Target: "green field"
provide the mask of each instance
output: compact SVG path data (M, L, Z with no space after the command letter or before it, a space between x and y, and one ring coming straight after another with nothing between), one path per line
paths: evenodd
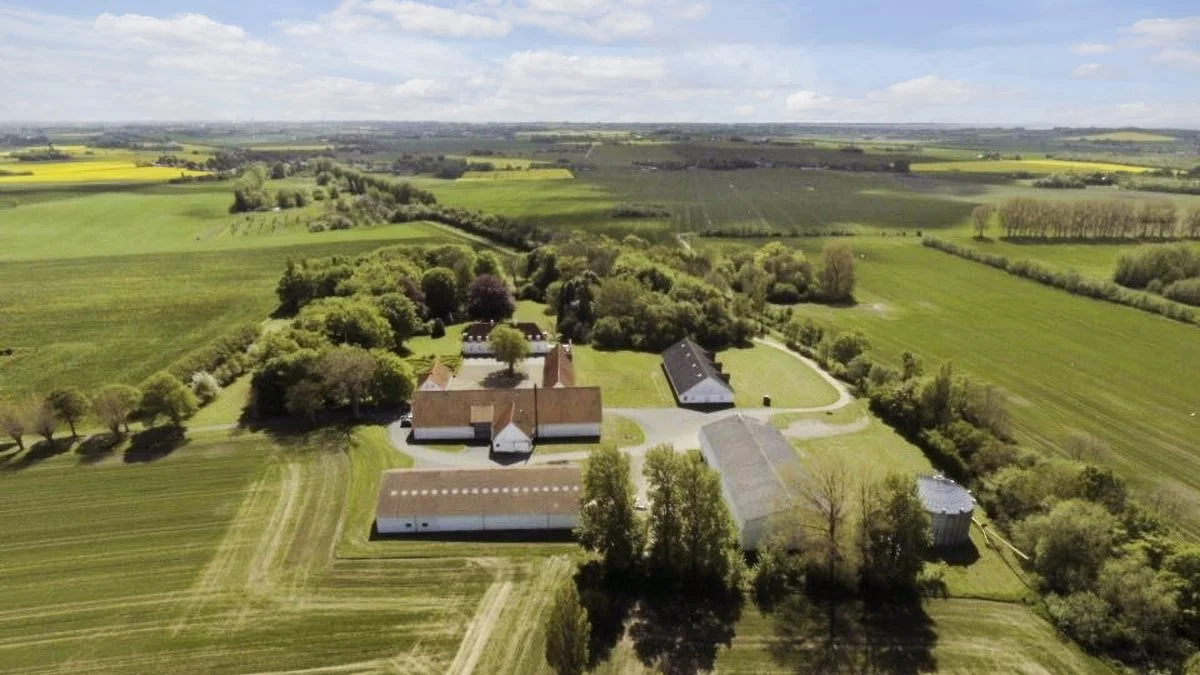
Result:
M763 395L771 395L771 406L780 408L812 407L834 403L838 398L838 392L810 368L802 364L793 356L779 350L757 344L750 348L727 349L717 354L717 359L731 377L730 382L736 392L735 405L742 407L763 407Z
M380 226L313 234L280 220L278 227L243 228L244 223L271 223L287 214L228 215L228 188L187 184L105 192L77 188L66 190L0 191L0 199L18 200L16 207L0 210L0 309L0 347L15 349L14 355L0 358L0 395L72 384L88 389L110 381L136 382L244 322L264 320L278 305L273 290L287 259L338 254L357 254L399 241L414 244L462 241L451 230L425 223Z
M1200 391L1186 374L1200 361L1200 342L1194 328L1134 309L1078 297L899 239L863 240L853 242L860 257L858 306L846 309L801 305L796 312L829 321L842 330L859 329L869 336L878 354L895 362L903 350L914 350L932 364L950 359L961 369L1007 390L1018 440L1032 447L1053 451L1074 432L1090 433L1111 445L1111 453L1098 459L1117 468L1135 485L1181 503L1184 526L1200 531L1200 416ZM815 252L820 242L803 241L798 244Z
M1151 168L1120 164L1049 159L1023 159L1021 160L988 160L920 163L912 166L912 171L921 173L952 172L998 174L1025 172L1032 174L1114 172L1143 173Z
M561 168L527 168L516 170L476 171L466 171L459 180L464 181L531 181L572 179L575 177L569 169Z

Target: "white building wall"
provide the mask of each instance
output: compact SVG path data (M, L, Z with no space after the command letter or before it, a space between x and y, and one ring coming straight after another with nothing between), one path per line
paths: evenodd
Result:
M546 355L550 350L552 346L549 341L543 340L534 340L529 342L530 350L532 355Z
M734 403L734 394L722 381L718 381L710 377L696 384L688 390L679 394L679 398L682 403L706 404Z
M475 356L482 355L488 355L492 354L492 347L488 341L463 341L462 354Z
M538 436L542 438L570 438L599 437L601 433L601 423L577 423L573 424L538 424Z
M421 391L447 391L449 388L442 388L431 378L427 378L420 386L418 390Z
M411 534L445 532L458 532L524 530L572 529L579 523L576 515L537 513L535 514L477 514L453 516L428 516L416 515L404 517L381 517L376 519L376 529L381 534Z
M532 451L532 444L531 439L527 436L515 425L510 424L496 434L492 441L492 450L499 453L528 453Z
M413 436L414 440L469 440L474 438L474 429L470 426L465 426L461 427L414 427Z

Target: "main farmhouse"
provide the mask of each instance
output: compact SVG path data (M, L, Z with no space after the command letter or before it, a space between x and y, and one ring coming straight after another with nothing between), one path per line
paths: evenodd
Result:
M436 362L413 396L412 405L413 440L418 441L458 441L487 442L492 451L498 453L531 453L538 439L596 438L600 436L603 416L601 391L599 387L576 386L573 359L569 345L557 344L543 351L542 376L531 388L491 389L480 388L458 389L451 386L453 375L445 365ZM524 331L531 343L545 341L546 335L536 328ZM479 347L479 341L464 339L464 349ZM491 324L474 324L489 328Z

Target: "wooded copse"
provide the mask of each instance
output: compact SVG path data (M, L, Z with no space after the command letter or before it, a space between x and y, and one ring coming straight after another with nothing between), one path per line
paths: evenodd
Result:
M1119 258L1114 274L1114 280L1123 286L1159 293L1178 302L1200 306L1200 249L1184 244L1169 245L1146 245L1122 254Z
M927 454L934 466L970 486L995 524L1010 535L1029 558L1027 562L1054 622L1082 644L1139 669L1178 669L1200 641L1200 546L1174 535L1169 508L1155 501L1143 502L1131 496L1124 480L1094 461L1104 452L1101 441L1078 434L1063 445L1061 456L1048 456L1018 447L1009 434L1006 400L1001 390L958 373L950 363L943 363L934 374L927 374L920 359L907 351L899 364L889 365L872 359L864 337L841 334L811 320L795 320L786 331L792 344L867 394L872 410Z
M1181 216L1174 203L1166 199L1145 200L1137 204L1122 200L1086 200L1071 202L1052 201L1027 198L1014 198L1001 203L996 210L999 225L1005 239L1067 239L1088 240L1200 238L1200 206Z

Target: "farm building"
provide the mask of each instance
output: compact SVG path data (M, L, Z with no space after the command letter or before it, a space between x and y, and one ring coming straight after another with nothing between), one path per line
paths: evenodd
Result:
M466 356L488 356L494 353L488 337L498 324L494 322L477 322L467 327L462 334L462 354ZM521 332L529 343L530 353L535 356L545 355L549 352L551 336L543 331L537 324L529 322L518 322L511 325Z
M430 372L423 377L418 388L419 391L447 391L450 387L450 382L453 377L452 371L446 366L436 359L431 368Z
M414 439L418 441L457 440L488 440L496 452L527 452L531 450L533 441L539 438L580 438L601 436L602 400L599 387L550 388L483 390L419 391L414 394L412 403Z
M546 530L569 530L577 524L579 517L579 498L582 493L580 468L575 465L513 469L431 470L396 470L383 473L377 502L376 529L379 534L398 534Z
M546 356L543 367L543 378L542 387L547 388L573 387L575 383L575 377L573 359L569 346L558 344L553 347Z
M713 354L689 338L683 338L662 353L663 365L678 400L682 404L732 404L734 400L734 393L729 383L729 376L723 373L720 365L715 362Z
M934 547L950 547L968 544L975 501L971 493L955 482L940 475L918 477L917 482L919 496L931 520L932 538Z
M701 451L707 463L720 473L723 496L738 530L743 550L755 550L770 518L788 510L794 499L792 492L796 484L807 476L795 450L779 431L763 422L738 414L703 426L699 433Z

